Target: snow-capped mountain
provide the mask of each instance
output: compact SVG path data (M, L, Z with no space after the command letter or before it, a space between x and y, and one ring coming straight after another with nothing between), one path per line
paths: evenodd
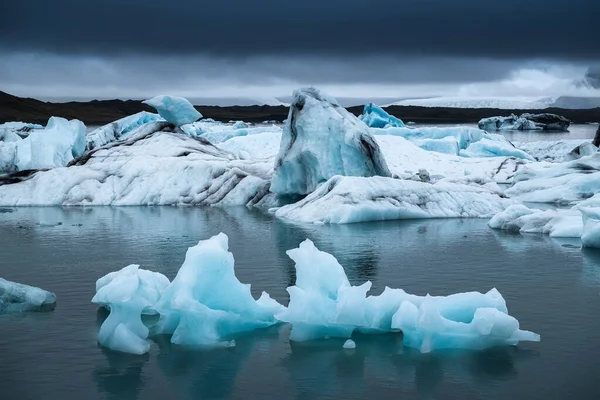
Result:
M436 97L433 98L409 99L398 101L385 106L391 106L395 105L402 106L442 107L459 108L484 108L507 109L544 109L552 106L557 99L553 97L549 97L536 100L532 99L498 98L477 98L473 97L469 98L453 97Z

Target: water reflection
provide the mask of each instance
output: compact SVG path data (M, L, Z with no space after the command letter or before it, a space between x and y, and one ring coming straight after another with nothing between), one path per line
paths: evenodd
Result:
M103 348L99 346L99 349L105 357L109 366L97 368L93 371L93 378L100 393L104 393L108 399L123 400L135 400L140 398L140 393L145 383L143 376L143 370L149 359L148 354L141 356L130 355L114 352Z

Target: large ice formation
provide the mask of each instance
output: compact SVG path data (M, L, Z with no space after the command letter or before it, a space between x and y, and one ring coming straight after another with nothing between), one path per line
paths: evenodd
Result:
M148 334L148 329L141 319L142 314L155 314L153 307L159 299L162 293L170 283L167 277L159 273L141 269L136 265L130 265L119 271L112 272L96 281L96 293L92 300L93 303L106 307L111 312L102 325L98 335L98 340L100 344L113 350L123 352L135 354L143 354L149 351Z
M88 134L86 140L87 144L86 147L88 151L102 146L106 144L126 137L134 132L137 128L150 122L162 120L164 119L157 114L156 114L144 111L131 115L108 124L96 129Z
M56 303L56 298L55 294L39 288L13 282L0 278L0 313L7 312L42 311L54 310Z
M169 132L164 121L154 121L141 126L125 138L90 151L67 168L58 168L33 174L19 183L0 185L0 204L6 206L45 205L252 205L261 201L268 193L269 182L272 160L237 160L231 153L217 148L201 138L191 137L183 133Z
M276 314L277 319L293 324L289 340L302 341L334 337L348 338L356 331L371 333L402 331L404 345L428 352L438 349L455 348L480 349L502 345L515 345L520 341L540 341L539 335L519 329L519 321L508 315L505 300L495 288L484 294L476 292L460 293L448 296L418 296L409 294L401 289L386 288L382 294L366 296L372 285L369 281L359 286L351 286L343 268L332 255L318 250L310 240L306 240L296 249L290 250L286 253L294 260L296 269L296 285L288 288L290 299L289 307Z
M30 123L20 122L7 122L0 125L0 141L12 141L8 138L24 138L28 136L32 131L41 129L45 128L42 125Z
M466 217L488 218L503 210L513 202L482 186L440 181L434 184L413 181L379 177L364 178L335 176L306 197L296 203L281 207L276 212L276 217L301 222L324 223L349 223L369 221L400 219Z
M365 124L338 104L336 100L326 95L315 88L304 88L294 92L293 101L283 133L279 151L276 158L274 172L270 190L279 194L302 195L310 193L319 185L335 175L354 176L391 176L384 158L377 143L373 138Z
M501 117L499 116L481 119L478 124L479 128L488 131L523 130L538 130L561 131L567 131L570 125L570 121L562 116L548 113L536 114L525 113L520 116L513 114L507 117Z
M374 128L399 127L404 127L405 125L403 121L398 118L389 114L384 110L378 106L373 103L368 103L370 104L365 105L363 113L359 118L369 127Z
M61 167L66 165L72 160L82 155L85 150L85 125L80 121L76 120L68 121L63 118L51 117L45 129L30 129L28 136L23 138L11 132L2 133L3 139L0 143L0 173Z
M163 119L174 125L179 126L193 123L203 117L186 98L164 95L160 95L144 101L144 103L154 107Z
M195 346L227 346L230 339L239 333L277 324L274 314L284 308L264 291L258 300L254 299L250 291L250 285L242 284L235 275L233 254L228 251L228 237L222 233L207 240L200 241L197 245L188 249L185 261L175 278L155 306L161 317L155 332L172 334L172 343Z

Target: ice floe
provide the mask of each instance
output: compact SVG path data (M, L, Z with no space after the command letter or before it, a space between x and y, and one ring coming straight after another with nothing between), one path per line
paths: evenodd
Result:
M0 277L0 313L11 312L38 311L46 311L53 310L56 305L56 296L55 294L39 288L9 281Z

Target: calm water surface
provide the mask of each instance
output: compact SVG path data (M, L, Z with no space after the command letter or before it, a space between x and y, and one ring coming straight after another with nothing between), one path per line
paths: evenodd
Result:
M416 399L598 399L600 386L600 251L580 250L578 241L559 241L540 235L510 235L488 229L485 220L423 220L331 226L293 225L245 208L98 208L20 208L0 210L0 277L45 288L57 294L58 304L53 312L0 316L0 399L334 399ZM337 339L310 345L290 344L286 325L238 337L236 348L194 352L163 341L153 342L149 355L139 357L111 352L97 347L95 335L106 314L91 303L96 278L132 263L174 277L189 246L222 231L229 235L239 280L250 283L256 297L264 290L283 303L289 301L285 288L294 283L294 267L284 252L310 237L320 249L333 253L344 266L353 285L372 280L375 295L387 285L419 294L444 294L497 287L506 299L511 313L521 321L522 327L541 334L542 342L485 351L454 351L424 355L402 347L400 335L356 336L357 351L347 353Z

